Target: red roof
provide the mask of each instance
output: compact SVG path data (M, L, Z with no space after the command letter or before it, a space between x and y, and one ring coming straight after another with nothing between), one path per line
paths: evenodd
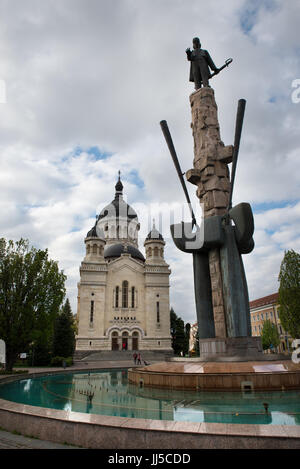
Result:
M274 304L278 303L278 293L276 293L269 295L252 301L248 304L250 304L250 309L252 309L270 304Z

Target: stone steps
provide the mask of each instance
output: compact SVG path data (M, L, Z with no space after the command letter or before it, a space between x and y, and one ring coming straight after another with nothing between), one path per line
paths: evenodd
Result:
M74 362L93 361L128 361L133 360L133 355L134 351L130 350L123 351L76 351L73 358ZM164 361L169 358L173 356L173 353L169 351L160 351L143 350L136 352L141 354L142 360L151 361Z

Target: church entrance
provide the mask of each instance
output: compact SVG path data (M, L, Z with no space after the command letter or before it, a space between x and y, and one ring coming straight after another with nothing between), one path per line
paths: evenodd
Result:
M112 350L119 350L118 337L118 332L113 332L112 335Z
M128 348L128 333L126 332L125 331L122 335L122 350L127 350Z
M138 332L133 332L132 337L132 350L138 350L139 345L138 340Z

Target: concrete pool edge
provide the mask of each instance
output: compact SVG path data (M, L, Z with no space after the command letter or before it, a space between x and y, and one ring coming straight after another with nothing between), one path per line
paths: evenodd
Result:
M274 425L199 423L172 421L166 421L105 416L37 407L0 399L0 428L9 431L15 431L38 438L60 443L65 443L86 448L109 449L221 449L238 449L242 448L257 449L293 449L300 448L300 426ZM69 370L57 370L39 373L35 372L20 376L11 376L0 381L4 382L54 374L58 374L58 371L65 373ZM95 371L96 367L88 370L74 369L68 371Z

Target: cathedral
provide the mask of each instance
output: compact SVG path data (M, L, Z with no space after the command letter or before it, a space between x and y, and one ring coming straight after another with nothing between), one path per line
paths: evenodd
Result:
M85 238L85 256L80 267L80 280L78 284L78 294L76 352L89 352L119 350L141 350L171 352L169 289L169 277L171 272L164 258L165 241L154 225L144 241L145 257L139 249L138 236L140 226L137 214L123 199L123 186L119 173L119 177L115 187L115 198L96 218L96 222Z

